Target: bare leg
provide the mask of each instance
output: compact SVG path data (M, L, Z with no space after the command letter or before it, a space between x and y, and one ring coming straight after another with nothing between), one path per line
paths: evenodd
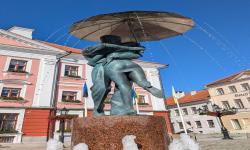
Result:
M110 114L113 115L129 115L136 114L135 109L134 111L133 106L131 107L126 108L123 102L122 100L121 102L121 98L120 91L119 89L116 89L114 94L111 99L111 109Z
M164 96L163 91L160 90L152 86L150 82L148 81L147 80L145 75L144 72L140 66L137 66L139 67L133 69L129 74L129 78L138 85L143 88L149 92L153 95L159 98L163 98Z
M112 104L111 115L128 115L135 114L135 112L133 108L133 102L132 98L133 92L131 86L131 84L127 77L125 73L110 70L104 73L108 76L109 76L110 80L114 81L116 85L116 89L115 93L112 98L111 101Z

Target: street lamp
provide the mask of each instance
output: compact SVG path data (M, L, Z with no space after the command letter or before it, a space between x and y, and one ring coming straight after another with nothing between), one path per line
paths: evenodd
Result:
M60 123L61 136L60 140L63 144L64 142L64 138L65 124L65 117L68 113L69 110L64 107L60 112L60 118L61 116Z
M225 139L232 139L229 135L229 133L227 129L225 127L222 121L221 117L227 115L232 115L237 113L237 108L234 107L230 108L223 109L218 106L219 105L213 104L212 107L213 111L210 111L206 108L208 107L203 107L203 109L200 108L196 111L198 111L200 115L205 115L214 116L218 117L221 125L221 131L224 137L222 138Z

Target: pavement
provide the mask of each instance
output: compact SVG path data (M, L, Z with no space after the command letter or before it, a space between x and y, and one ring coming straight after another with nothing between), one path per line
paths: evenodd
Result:
M250 139L245 139L235 140L237 139L231 140L224 140L220 139L222 140L206 141L200 141L199 144L201 148L201 150L250 150Z
M224 140L220 139L222 140L216 140L210 141L212 140L206 141L200 141L198 142L200 146L201 149L199 150L250 150L250 139ZM44 143L35 143L31 144L0 144L0 150L46 150L46 144ZM67 147L63 149L66 150L70 150L70 147Z
M0 150L46 150L46 145L47 144L43 143L44 144L40 143L24 144L11 144L7 143L9 144L5 143L7 144L3 143L5 144L0 144Z
M46 143L30 143L28 144L0 144L0 150L46 150ZM63 149L65 150L70 150L70 147L68 146Z

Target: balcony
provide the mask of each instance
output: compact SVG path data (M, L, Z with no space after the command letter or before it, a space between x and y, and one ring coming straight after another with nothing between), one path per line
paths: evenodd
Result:
M0 143L13 143L15 136L11 135L1 135L0 133Z
M62 103L75 104L82 104L82 101L80 100L61 100Z
M16 103L23 103L27 102L24 98L20 97L0 97L0 102Z
M0 131L0 143L13 143L16 136L17 137L19 135L20 135L22 134L15 130L10 130L8 131Z

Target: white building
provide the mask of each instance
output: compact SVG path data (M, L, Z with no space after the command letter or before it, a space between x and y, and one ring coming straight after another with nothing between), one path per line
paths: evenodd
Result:
M204 115L199 115L197 109L204 107L206 107L210 110L212 110L209 94L207 90L201 90L199 91L193 91L187 94L183 93L185 92L180 92L176 95L178 96L178 101L180 105L184 120L186 128L189 132L200 133L208 134L211 133L219 133L220 131L220 125L217 117ZM170 118L172 126L173 130L174 128L174 133L179 133L184 132L184 128L181 120L180 113L172 97L170 97L166 99L166 102L167 108L170 112Z

